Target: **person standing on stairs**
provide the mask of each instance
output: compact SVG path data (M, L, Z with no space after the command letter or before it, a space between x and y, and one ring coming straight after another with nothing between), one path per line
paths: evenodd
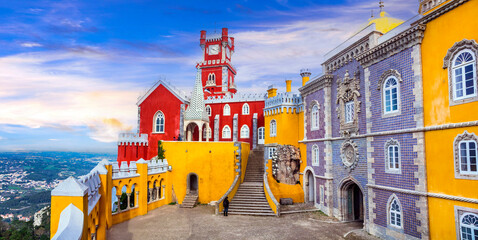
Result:
M228 216L228 212L229 202L227 195L223 202L224 212L224 216Z

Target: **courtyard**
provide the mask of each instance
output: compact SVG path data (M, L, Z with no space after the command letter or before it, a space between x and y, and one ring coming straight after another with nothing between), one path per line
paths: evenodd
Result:
M136 239L140 240L159 239L375 239L361 231L362 222L354 222L342 223L319 212L313 212L289 214L279 217L259 217L239 215L219 216L214 215L214 208L206 205L199 205L192 209L180 208L176 205L166 205L152 211L147 214L113 226L107 233L108 239ZM343 236L349 233L346 238Z

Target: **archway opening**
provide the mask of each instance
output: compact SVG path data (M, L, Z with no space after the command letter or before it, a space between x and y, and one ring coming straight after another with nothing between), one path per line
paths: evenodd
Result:
M197 193L198 189L198 176L196 174L192 173L191 172L188 176L188 192L191 193Z
M342 215L344 221L363 221L364 217L363 194L359 186L355 182L351 181L348 181L343 184L341 191L342 197Z
M311 171L307 171L305 177L305 187L304 191L305 195L305 199L306 203L313 204L315 203L315 181L313 173Z
M199 141L199 128L197 124L193 122L192 122L188 124L186 128L186 140L189 141Z

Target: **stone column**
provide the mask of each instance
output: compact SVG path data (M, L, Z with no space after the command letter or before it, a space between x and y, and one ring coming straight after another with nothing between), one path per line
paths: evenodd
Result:
M127 195L127 208L125 209L129 209L130 207L130 199L131 193L126 193Z
M152 190L152 189L153 188L148 188L148 192L150 197L149 200L150 203L153 199Z
M116 212L121 212L120 204L121 196L122 195L116 195L118 200L117 201L117 207L118 211Z
M203 126L202 127L203 124L200 125L202 126L198 125L199 135L199 142L202 142Z
M234 114L233 119L233 140L234 142L238 141L238 114Z
M139 191L136 191L135 202L134 203L134 207L137 207L138 206L139 196Z
M215 142L219 141L219 115L216 115L214 119L214 140Z
M253 118L252 130L253 136L252 135L253 141L252 140L253 145L253 148L256 148L258 139L257 132L257 122L258 114L256 113L254 113Z
M158 199L162 198L160 197L160 193L159 189L160 191L160 186L156 187L156 189L157 193L156 191L157 196L157 200Z

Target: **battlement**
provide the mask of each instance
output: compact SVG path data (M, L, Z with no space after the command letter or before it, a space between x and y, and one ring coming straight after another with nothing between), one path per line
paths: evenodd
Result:
M120 133L118 139L118 145L140 145L147 146L148 144L148 134L140 134L132 133L126 132L128 133Z
M207 67L205 66L209 67L212 65L222 65L226 64L234 73L236 73L236 69L232 64L230 60L226 59L219 60L219 59L217 60L210 60L197 62L196 67L196 68Z
M244 94L238 93L234 94L221 96L208 96L206 100L205 99L205 104L220 103L240 102L255 101L265 101L267 98L267 94L266 94L259 93L261 94L248 93Z
M265 103L264 112L266 116L285 112L290 113L294 112L297 113L303 111L303 105L302 98L300 95L289 92L279 93L276 96L266 99Z
M445 0L420 0L419 11L420 14L423 14L436 7L445 2L447 1Z

